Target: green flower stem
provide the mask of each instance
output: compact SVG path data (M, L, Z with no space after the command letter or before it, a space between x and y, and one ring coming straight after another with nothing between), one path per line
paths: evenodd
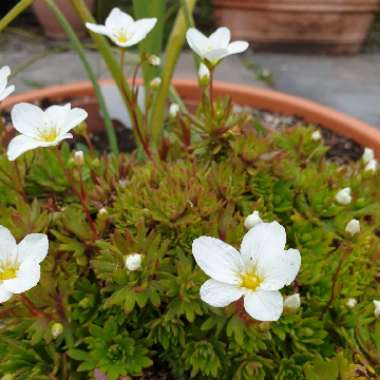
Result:
M26 9L33 3L33 0L21 0L0 20L0 32L2 31L16 18Z
M70 24L53 0L45 0L48 6L59 22L67 35L74 49L75 49L94 88L95 92L102 115L104 119L105 126L111 150L114 154L118 154L118 145L116 136L110 116L102 93L96 77L86 56L85 51L81 43Z
M209 97L210 109L210 113L213 120L215 116L214 101L214 68L209 68L210 73L209 84Z
M106 65L121 93L128 110L131 120L136 121L140 126L142 122L142 113L140 108L137 103L133 109L131 103L129 100L131 96L131 90L123 74L123 69L116 60L110 45L104 36L90 32L91 36L95 44L98 51L102 57ZM70 0L79 17L84 23L87 22L94 23L95 21L83 0ZM133 128L137 144L141 143L140 142L137 135L137 131Z
M164 62L162 70L162 82L157 94L152 110L150 121L150 125L152 136L152 142L155 147L159 146L159 142L162 134L167 100L171 82L176 64L185 40L185 37L187 26L185 10L182 7L178 14L166 48ZM188 7L188 11L192 12L196 4L196 0L185 0Z

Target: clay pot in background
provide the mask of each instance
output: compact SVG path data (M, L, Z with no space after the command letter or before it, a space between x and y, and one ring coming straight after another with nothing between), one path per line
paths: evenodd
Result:
M48 7L44 0L35 0L33 3L33 9L40 23L44 30L47 37L54 39L67 39L66 34L57 20ZM86 29L82 21L77 17L76 13L69 0L55 0L56 4L60 9L68 20L76 32L78 37L83 37L87 34ZM86 5L90 10L92 12L95 6L95 0L85 0Z
M224 25L230 28L235 39L244 39L252 42L253 46L262 50L335 53L355 53L359 52L366 38L374 18L375 12L380 9L380 0L213 0L215 18L218 25Z

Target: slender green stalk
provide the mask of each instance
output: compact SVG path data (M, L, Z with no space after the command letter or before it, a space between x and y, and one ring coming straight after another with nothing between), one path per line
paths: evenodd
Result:
M154 146L158 146L162 132L164 121L166 104L171 82L176 64L185 40L185 35L187 28L186 18L184 9L181 8L178 14L166 48L164 64L162 70L162 82L155 100L150 121L153 141ZM189 12L192 12L196 4L196 0L185 0L188 7Z
M113 126L105 101L96 77L86 56L85 51L81 43L70 24L53 0L45 0L48 6L55 16L67 35L73 47L77 52L87 74L93 85L95 92L104 121L107 134L111 150L114 154L118 154L118 147L116 135Z
M33 0L20 0L0 21L0 32L4 30L12 21L33 3Z

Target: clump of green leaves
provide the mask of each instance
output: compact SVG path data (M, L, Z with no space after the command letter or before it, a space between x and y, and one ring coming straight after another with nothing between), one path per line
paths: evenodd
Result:
M167 127L173 132L165 140L165 148L156 162L138 160L135 155L104 155L88 151L83 165L76 167L66 144L60 150L67 169L71 171L74 183L66 181L56 157L49 149L29 153L17 162L18 170L2 155L0 159L0 224L10 228L18 239L31 232L47 232L51 243L48 258L42 263L41 283L27 293L40 313L34 314L16 297L0 306L0 375L15 379L91 379L105 375L109 379L138 378L146 373L165 372L175 379L302 379L306 380L372 378L380 377L380 321L374 317L372 300L380 297L380 247L380 174L364 172L362 162L352 162L344 166L326 160L327 146L311 138L312 129L300 126L273 133L255 129L248 114L233 115L231 102L221 101L216 107L213 121L202 106L195 116L182 114ZM238 247L244 233L244 218L256 209L265 221L277 220L286 227L289 246L299 249L302 255L302 267L296 282L284 290L286 294L300 293L302 302L298 311L286 311L277 323L260 323L251 319L235 303L223 309L209 307L199 299L199 289L206 277L195 264L191 252L192 241L202 235L214 236ZM336 192L347 186L352 188L353 202L345 207L335 201ZM143 256L141 268L135 271L127 271L124 258L133 252ZM91 226L71 186L80 187L96 229ZM353 237L345 232L345 226L353 217L361 221L361 232ZM358 303L353 309L347 306L348 298L356 298Z

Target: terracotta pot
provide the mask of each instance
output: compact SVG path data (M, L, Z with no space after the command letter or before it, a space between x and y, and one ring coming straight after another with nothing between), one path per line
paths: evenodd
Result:
M228 26L232 31L234 38L247 40L251 41L254 47L264 50L272 49L290 51L304 51L336 53L355 53L359 52L374 19L374 13L380 9L380 0L213 0L216 24Z
M34 0L33 5L33 9L40 23L44 30L47 37L54 39L67 39L66 34L61 26L55 17L46 4L45 0ZM87 33L82 21L78 17L76 13L69 0L55 0L56 5L57 5L68 20L73 28L76 32L78 37L84 37ZM95 0L84 0L91 13L94 9L95 5Z
M338 134L352 139L364 146L372 147L375 151L378 158L380 155L380 131L358 120L311 101L270 90L253 87L222 82L215 82L214 92L218 96L231 96L236 104L255 107L287 115L296 115L303 118L307 122L319 124ZM49 87L10 97L2 103L3 109L9 109L15 104L21 102L33 102L48 99L59 102L71 99L73 104L79 104L88 110L90 118L89 126L93 121L97 125L102 125L96 105L93 88L90 82L86 81L71 84ZM180 96L187 102L192 103L200 99L200 92L197 81L192 80L174 80L173 83Z

